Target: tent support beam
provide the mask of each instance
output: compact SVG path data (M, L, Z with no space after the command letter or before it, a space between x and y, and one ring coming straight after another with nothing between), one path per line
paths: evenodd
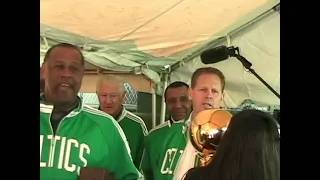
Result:
M213 40L206 45L196 50L188 56L180 61L170 66L171 71L173 71L179 68L183 64L188 62L199 56L202 52L210 48L214 47L218 44L223 42L226 38L226 36L225 36ZM229 33L228 34L229 37L234 35L235 34L236 34L247 27L261 19L265 18L267 16L275 12L277 12L274 8L278 6L280 7L280 3L278 3L278 4L265 12L258 16L252 20L244 24L238 28L234 30Z
M165 89L166 89L168 85L169 75L170 74L166 73L164 75L164 80L162 92L162 96L161 109L160 120L160 124L164 123L165 121L166 110L165 97L165 93L164 95Z
M153 84L152 89L152 127L153 129L156 125L156 84Z

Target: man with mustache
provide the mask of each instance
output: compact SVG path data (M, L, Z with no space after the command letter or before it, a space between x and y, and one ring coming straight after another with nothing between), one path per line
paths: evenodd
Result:
M161 142L166 142L160 144L157 148L158 150L155 157L150 153L151 158L155 158L157 162L156 165L152 166L153 172L153 177L150 179L161 180L179 180L183 179L183 176L195 162L191 166L188 162L188 158L194 158L190 157L183 156L185 150L191 151L195 151L194 149L188 140L188 135L187 131L189 127L191 120L200 112L206 109L219 108L223 99L223 93L225 85L225 78L222 72L215 68L210 67L206 67L197 69L192 75L191 80L191 86L188 93L189 98L192 102L193 112L183 121L185 122L178 124L181 126L174 126L177 128L175 130L173 125L169 132L173 131L174 133L167 132L166 135L162 136ZM144 172L145 176L149 176L148 173ZM177 168L182 169L176 172Z
M98 80L96 90L100 104L99 109L111 115L119 124L123 130L127 138L131 150L131 154L134 164L138 169L141 161L144 146L143 145L144 139L147 133L147 129L145 124L143 120L138 116L125 109L126 108L122 105L124 101L126 91L125 90L124 82L119 76L113 75L104 75Z
M160 155L163 150L163 148L168 146L167 142L172 142L172 138L175 138L175 136L181 134L182 130L183 130L184 120L189 114L191 110L191 103L188 97L188 93L189 85L183 82L178 81L170 84L166 89L164 93L165 101L168 111L171 116L169 120L153 128L149 133L146 138L145 143L145 149L141 165L141 169L144 174L146 179L150 180L155 179L162 179L168 175L160 173L166 170L161 169L163 160ZM184 142L181 147L184 148L185 144Z
M81 86L84 73L84 57L81 52L76 46L66 43L62 43L53 46L48 50L45 56L41 72L45 81L44 93L40 95L40 179L44 180L61 179L75 180L79 179L80 170L82 167L103 168L107 170L117 180L134 180L143 178L136 168L135 168L129 153L129 148L122 130L114 119L109 115L93 108L84 105L82 101L77 95Z

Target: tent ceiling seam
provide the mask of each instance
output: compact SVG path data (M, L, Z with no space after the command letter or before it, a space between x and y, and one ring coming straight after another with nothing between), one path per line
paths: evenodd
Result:
M154 21L168 12L178 5L182 3L182 2L186 0L181 0L179 1L178 2L174 4L170 7L164 11L160 13L154 17L147 21L141 25L134 29L130 32L124 35L117 40L118 41L122 40L122 39L131 35L137 31L138 30L142 28L150 23Z

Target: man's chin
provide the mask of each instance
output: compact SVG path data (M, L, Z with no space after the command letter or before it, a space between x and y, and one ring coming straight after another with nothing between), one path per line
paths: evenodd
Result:
M74 103L77 99L77 95L75 95L71 93L62 93L64 94L59 94L57 98L57 102L65 104L68 103Z
M63 101L72 102L76 101L78 97L73 95L69 95L61 97L62 102Z
M104 108L103 111L111 115L114 113L113 109L109 108Z
M181 120L186 118L187 114L183 113L185 114L178 114L173 116L175 117L173 117L175 121Z

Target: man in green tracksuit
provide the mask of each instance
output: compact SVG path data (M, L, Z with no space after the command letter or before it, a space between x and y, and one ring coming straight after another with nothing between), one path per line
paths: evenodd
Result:
M113 75L105 75L101 76L97 83L97 89L96 89L100 105L99 109L109 114L115 118L121 127L125 134L129 144L131 151L131 155L134 163L137 168L139 168L143 152L144 146L144 139L147 133L147 129L145 124L143 120L138 116L132 113L125 109L122 105L124 101L126 91L125 90L124 81L119 76Z
M52 180L56 179L63 180L78 180L81 167L104 168L117 180L129 180L144 179L135 167L130 156L130 150L127 144L125 136L123 132L115 120L107 114L95 109L85 106L77 95L81 86L84 73L84 58L80 50L76 46L69 44L63 43L51 47L48 51L45 57L42 71L45 82L44 94L40 94L40 180Z
M222 72L215 68L209 67L196 69L191 78L191 86L188 92L188 96L192 103L193 112L181 123L175 123L168 128L169 126L165 124L158 126L161 127L154 131L155 132L159 131L161 137L151 134L147 136L146 144L147 148L149 143L150 145L149 152L146 147L146 153L147 154L149 153L150 162L155 161L154 164L151 163L153 178L146 170L142 164L142 168L147 180L181 180L186 172L180 172L176 175L177 167L181 166L183 171L184 160L181 159L189 140L188 133L187 134L190 122L198 113L206 109L219 108L223 99L223 93L225 85L225 78ZM150 144L149 142L158 142L157 144ZM165 103L168 103L167 99Z
M145 149L143 159L141 165L141 169L144 174L146 179L151 180L157 180L168 179L172 178L173 172L177 162L186 145L186 139L184 133L184 120L189 114L191 110L191 103L188 97L188 92L189 86L183 82L178 81L170 84L166 89L164 95L167 108L171 116L170 120L167 121L153 128L149 133L146 138L145 145Z

